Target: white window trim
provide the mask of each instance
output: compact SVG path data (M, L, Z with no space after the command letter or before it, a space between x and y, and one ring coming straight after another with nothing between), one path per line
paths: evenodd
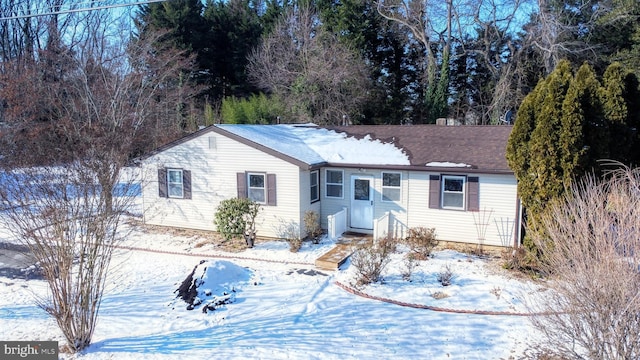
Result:
M267 178L265 173L247 173L247 184L246 182L247 190L247 198L259 204L267 204ZM252 175L255 176L262 176L263 178L263 187L252 187L251 184L250 178ZM256 190L260 189L263 191L263 195L264 201L257 201L252 199L251 196L251 189Z
M329 169L325 169L325 198L338 199L344 199L344 193L345 195L344 186L344 170ZM329 171L340 172L342 175L342 183L329 183L328 180L329 179L328 174ZM330 185L339 185L343 188L342 189L341 193L343 195L339 197L335 196L329 196L328 187Z
M318 170L315 170L310 172L310 190L309 188L310 194L310 202L312 203L316 202L320 200L320 175ZM316 190L316 194L317 194L315 198L312 198L312 193L311 189L314 187L318 190ZM316 182L314 186L312 182L311 180L313 175L315 175L315 178Z
M381 172L381 201L384 202L388 202L393 203L402 201L402 173L400 172L396 172L385 171ZM384 175L386 174L396 174L400 175L400 184L397 186L385 186L384 183ZM384 197L384 189L396 189L400 191L400 196L398 200L385 200Z
M184 198L184 174L182 169L177 169L167 168L167 197L170 198ZM171 179L171 173L173 172L177 172L180 174L179 179L180 177L180 182L172 182ZM180 189L180 195L172 195L171 191L172 185L179 185Z
M461 210L465 211L466 205L466 184L467 180L465 176L442 175L441 178L441 197L440 195L441 207L442 209ZM444 197L445 193L457 194L461 194L462 198L462 207L450 206L444 206ZM452 191L445 191L445 187L446 179L462 180L462 192Z

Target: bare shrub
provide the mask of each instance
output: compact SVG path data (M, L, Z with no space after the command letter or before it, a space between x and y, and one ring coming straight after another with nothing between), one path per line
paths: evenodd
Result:
M455 277L455 275L451 268L449 264L446 264L437 275L437 279L440 284L445 287L451 285L453 280Z
M404 258L403 267L401 270L401 275L403 280L405 281L409 281L410 282L414 271L418 264L413 253L408 253Z
M501 255L504 262L502 266L506 269L511 270L519 271L524 273L528 273L532 275L538 276L540 270L538 266L538 259L536 259L534 254L528 252L523 246L516 247L518 248L508 247L502 251Z
M427 260L433 250L438 244L434 228L415 227L408 229L408 236L404 239L404 243L408 246L411 252L416 260Z
M320 217L318 213L311 210L305 212L303 220L307 234L307 236L311 239L314 244L318 244L321 233L322 235L322 230L320 224Z
M501 296L502 290L499 286L494 286L490 292L492 294L497 297L495 298L498 300L499 300Z
M285 240L289 245L289 251L295 253L299 251L302 245L303 241L300 235L300 230L298 224L288 221L282 221L278 229L278 233L279 237Z
M361 286L377 282L382 280L382 273L391 260L390 255L396 250L397 240L389 237L377 240L372 243L359 244L351 257L351 263L356 269L356 285Z
M27 247L38 263L50 290L46 297L37 299L38 305L53 317L66 340L68 348L75 353L89 346L97 322L98 312L105 287L105 283L114 247L126 234L120 225L122 218L130 208L132 198L125 195L135 187L133 183L117 184L119 169L111 175L114 182L105 188L100 186L98 177L105 174L91 170L92 161L87 160L68 164L64 167L52 167L30 168L2 172L3 185L0 189L0 223L12 233L15 238Z
M589 176L572 186L562 200L550 206L549 211L541 219L549 238L537 238L536 243L543 255L542 268L552 280L547 283L551 290L545 298L530 307L532 311L549 315L532 317L533 325L545 335L548 351L566 358L583 359L640 359L640 208L640 170L624 168L609 174L608 180L600 181L593 176Z

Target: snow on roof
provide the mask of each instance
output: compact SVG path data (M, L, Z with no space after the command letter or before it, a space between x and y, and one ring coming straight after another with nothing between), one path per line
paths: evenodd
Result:
M470 167L472 166L464 163L443 162L442 162L430 162L425 165L428 167Z
M269 125L241 125L221 124L216 126L222 129L311 165L326 162L338 164L387 165L410 165L409 156L401 149L392 143L384 143L369 136L360 139L349 136L345 133L318 127L312 124L296 125L291 124Z

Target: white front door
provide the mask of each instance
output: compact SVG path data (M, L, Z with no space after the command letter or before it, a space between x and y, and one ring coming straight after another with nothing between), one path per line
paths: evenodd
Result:
M369 230L373 229L373 176L367 176L353 175L351 179L351 227L354 228L365 229Z

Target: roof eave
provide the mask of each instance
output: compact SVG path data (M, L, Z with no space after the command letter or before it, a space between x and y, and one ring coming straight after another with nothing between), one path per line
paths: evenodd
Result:
M456 173L463 173L467 174L472 173L514 175L513 171L509 169L488 169L478 168L474 166L470 167L440 167L430 166L408 165L397 165L391 164L387 165L365 164L352 164L336 163L328 162L324 166L334 167L353 168L388 170L421 171L423 172Z

